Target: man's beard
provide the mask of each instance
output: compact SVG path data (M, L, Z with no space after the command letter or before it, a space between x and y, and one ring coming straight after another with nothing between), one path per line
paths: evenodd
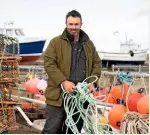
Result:
M80 30L76 29L70 29L70 33L73 35L78 35L79 32L78 31Z
M70 34L74 36L78 36L79 34L79 32L77 31L75 32L70 32Z

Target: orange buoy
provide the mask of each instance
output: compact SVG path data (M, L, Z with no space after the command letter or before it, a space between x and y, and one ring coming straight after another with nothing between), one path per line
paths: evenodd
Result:
M111 90L111 94L114 99L115 99L116 103L120 104L121 103L117 101L120 101L121 96L123 101L125 104L126 98L126 97L128 90L128 85L125 81L123 85L124 86L120 85L112 86Z
M107 87L101 90L95 91L94 90L93 94L95 98L102 101L106 101L109 91L109 88Z
M32 103L28 102L22 102L22 108L24 109L28 109L32 108Z
M144 96L144 94L142 93L131 93L133 94L129 95L127 102L128 109L131 111L136 111L137 113L137 104L140 98Z
M33 78L35 79L32 79L26 82L25 87L28 92L32 94L40 94L39 90L37 88L37 84L38 84L40 80L37 78Z
M116 105L109 111L108 115L108 119L109 123L112 127L116 129L120 129L121 120L122 120L124 115L127 111L127 108L125 106L121 105Z
M125 102L126 101L126 97L129 87L128 83L124 82L123 87L123 91L122 98Z
M115 104L116 102L114 98L112 96L110 92L107 97L107 98L106 102L109 103Z
M149 96L147 95L145 95L139 99L137 105L137 111L142 114L146 114L149 113Z

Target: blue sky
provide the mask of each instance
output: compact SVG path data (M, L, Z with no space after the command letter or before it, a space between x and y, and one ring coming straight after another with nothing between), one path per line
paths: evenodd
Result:
M62 32L65 27L65 16L69 11L74 9L78 10L81 14L83 19L83 24L82 29L88 34L95 44L97 50L115 51L119 49L119 43L125 41L125 31L127 34L128 38L132 38L136 44L137 43L142 44L142 48L149 48L149 32L148 15L150 15L150 10L147 8L150 4L150 0L74 0L76 1L68 0L0 0L0 27L4 27L4 22L9 21L14 21L15 25L14 26L23 28L26 35L29 36L34 36L45 37L49 40L54 37L62 33ZM119 32L113 35L114 31L118 31Z

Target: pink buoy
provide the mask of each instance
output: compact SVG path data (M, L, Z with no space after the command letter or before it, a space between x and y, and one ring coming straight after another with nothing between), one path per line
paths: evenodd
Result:
M47 86L47 82L43 79L42 79L38 82L37 87L38 90L39 88L39 92L43 94L44 93Z
M25 87L28 92L32 94L40 94L39 89L38 91L37 84L38 84L40 80L37 78L33 78L35 79L32 79L26 82Z

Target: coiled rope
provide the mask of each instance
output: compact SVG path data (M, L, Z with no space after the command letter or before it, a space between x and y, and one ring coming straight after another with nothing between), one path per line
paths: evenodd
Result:
M67 126L66 134L68 130L69 127L75 135L80 133L77 128L76 125L81 117L85 122L86 122L87 132L90 133L91 133L91 130L88 129L94 129L95 132L98 133L110 133L109 131L109 127L108 123L106 124L99 124L97 127L97 120L92 121L91 116L93 116L88 113L91 112L97 117L97 110L96 105L98 101L97 102L91 93L89 93L89 88L90 84L94 83L98 80L97 76L91 76L87 78L81 83L79 83L76 85L76 89L71 93L67 93L64 89L62 85L61 86L61 87L64 92L63 96L64 100L64 106L67 116L66 121L65 119L65 123ZM85 110L83 106L86 101L88 101L89 105L87 109ZM73 120L73 116L77 114L77 113L79 114L79 118L75 121ZM89 79L94 77L95 79L93 82L89 83L85 82ZM89 128L87 126L92 126Z
M124 116L124 117L121 123L120 132L122 134L148 134L149 132L149 115L147 114L140 114L136 112L127 112Z

